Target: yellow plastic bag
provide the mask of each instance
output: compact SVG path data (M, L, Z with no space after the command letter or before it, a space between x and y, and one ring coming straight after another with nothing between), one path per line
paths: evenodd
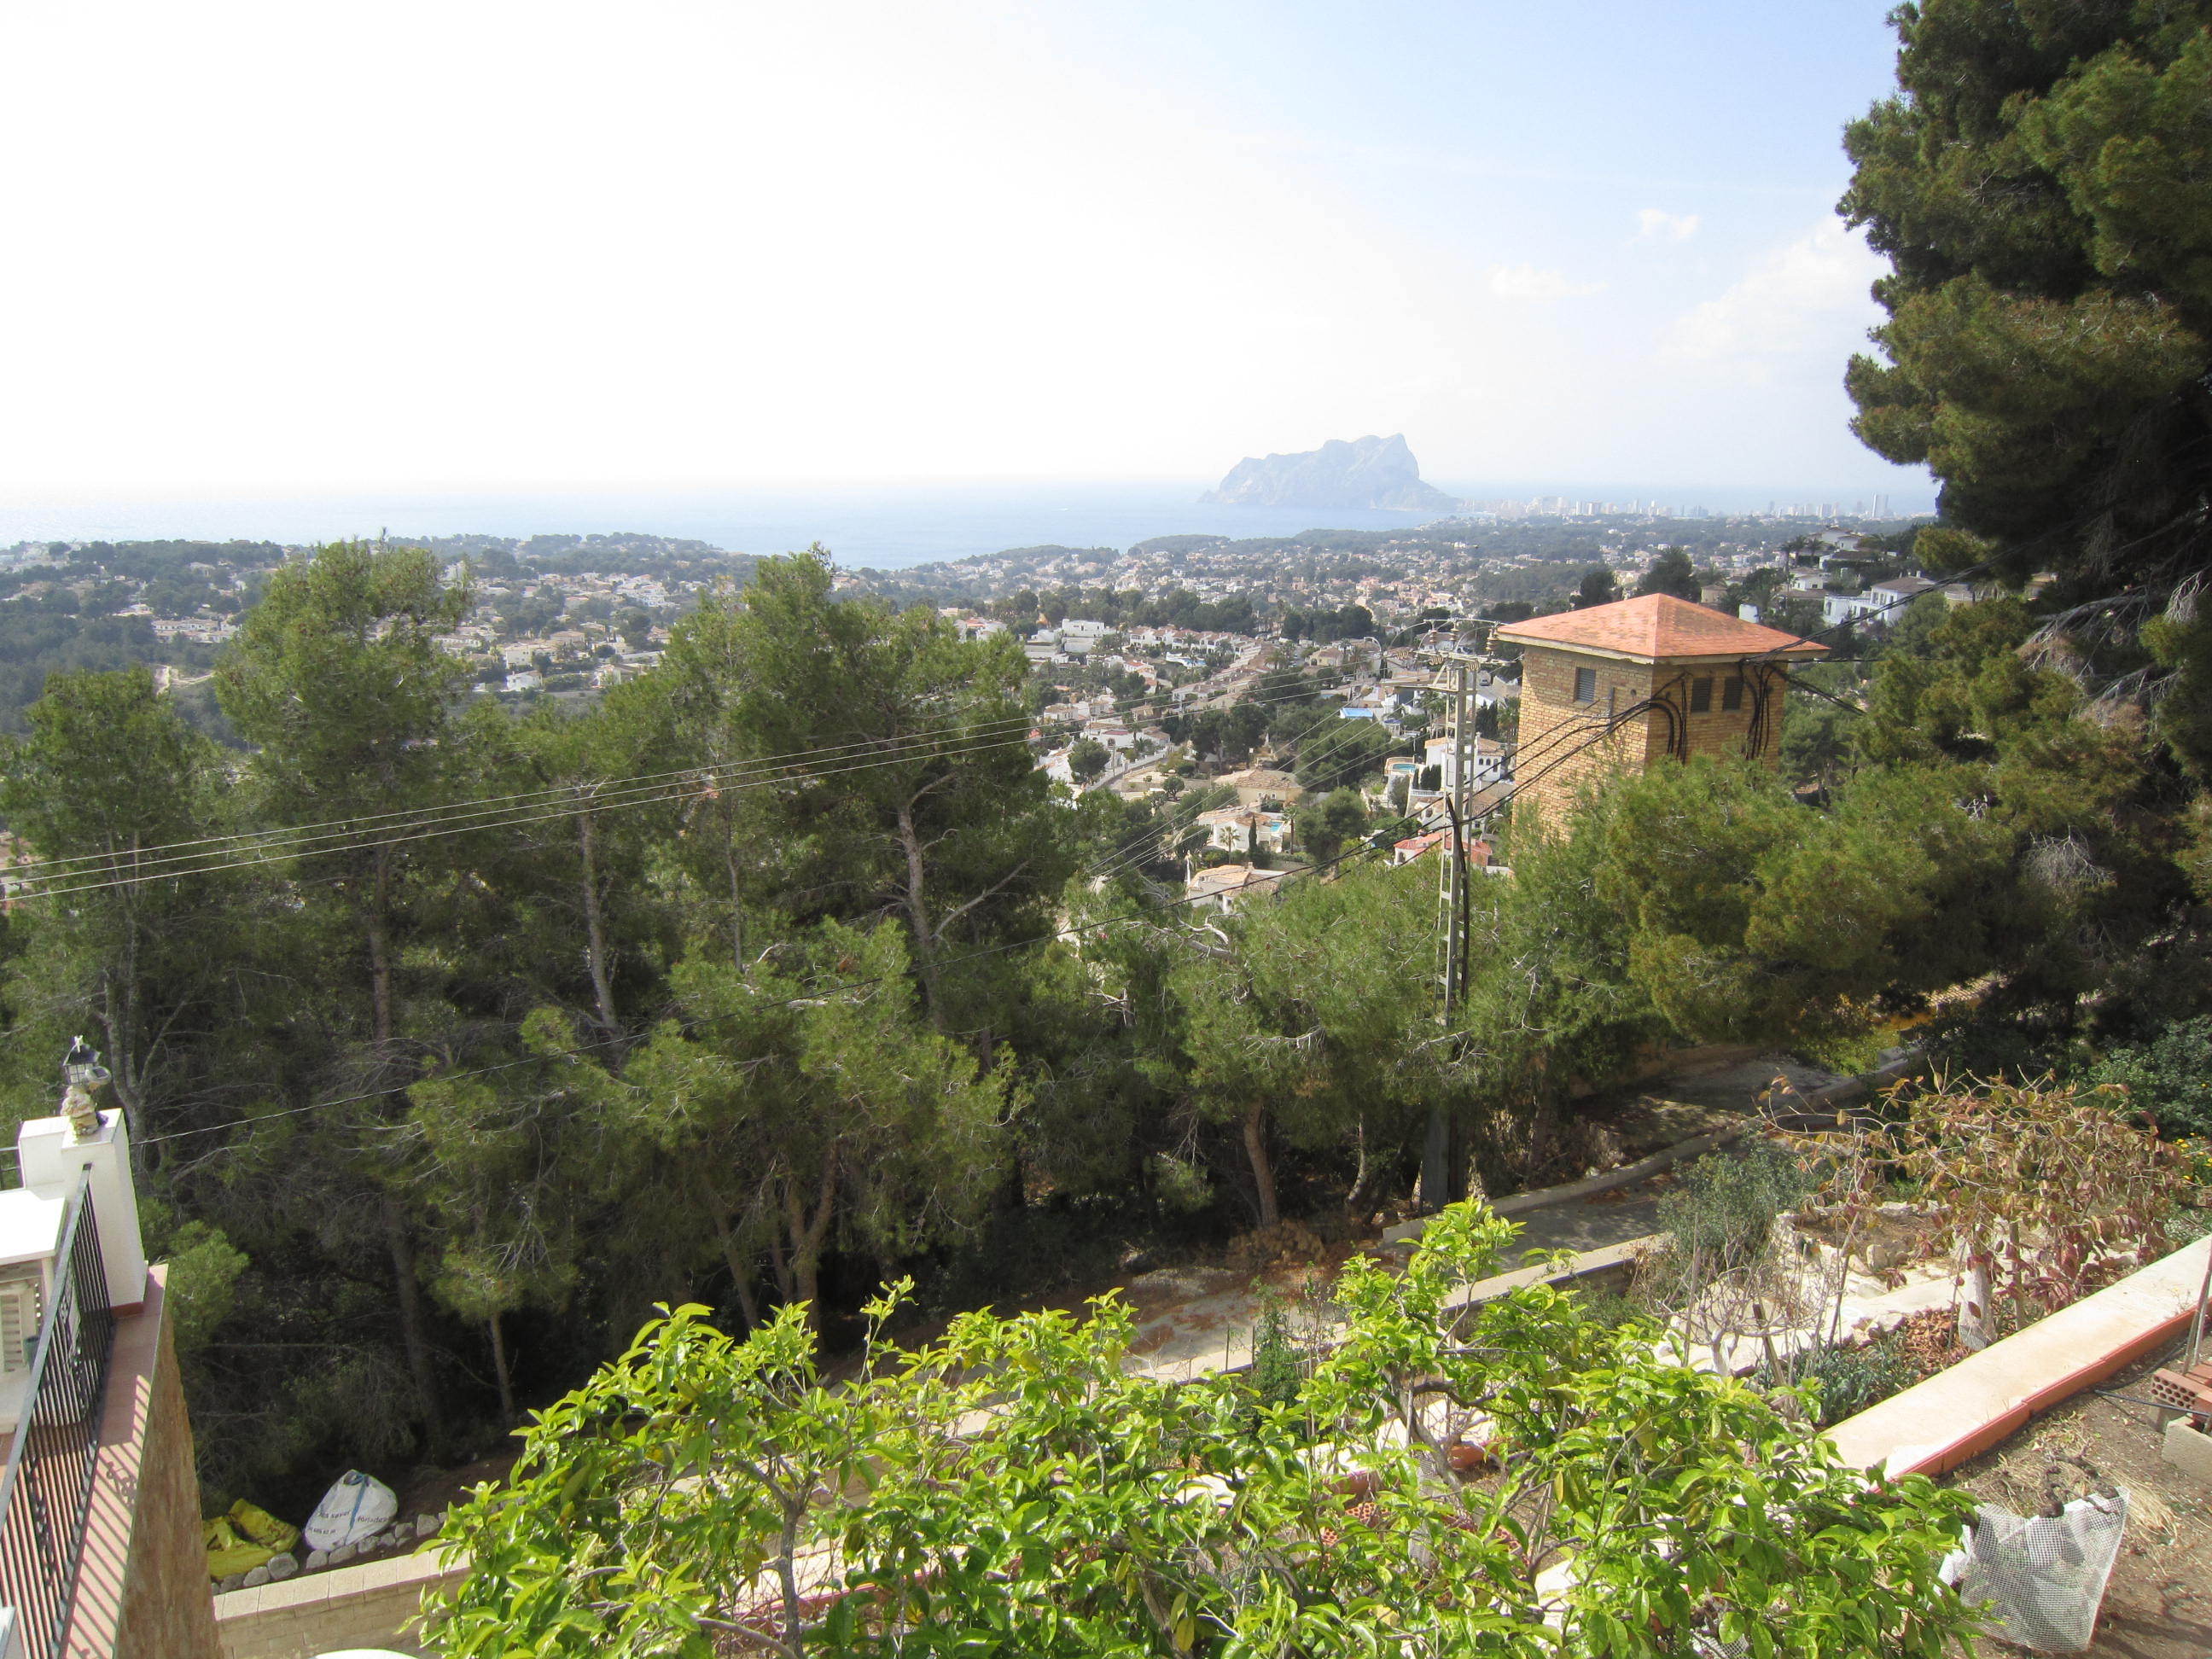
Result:
M203 1522L203 1532L210 1579L218 1580L246 1571L270 1560L278 1552L239 1537L228 1516L221 1516Z
M275 1553L290 1552L300 1540L300 1529L273 1516L246 1500L240 1499L231 1507L227 1517L234 1529L241 1538L264 1547Z

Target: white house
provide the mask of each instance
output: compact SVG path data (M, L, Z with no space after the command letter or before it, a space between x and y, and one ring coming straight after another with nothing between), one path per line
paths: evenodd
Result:
M1893 621L1911 600L1925 592L1937 591L1937 585L1919 576L1902 576L1873 585L1860 594L1826 593L1823 597L1823 621L1831 628L1864 618L1887 623Z
M1241 865L1225 864L1191 873L1186 883L1186 899L1194 905L1210 903L1224 911L1233 908L1237 899L1246 894L1271 891L1285 878L1285 872L1253 869Z
M1511 775L1504 745L1498 740L1478 736L1473 738L1473 769L1469 788L1476 792L1504 781ZM1454 738L1449 735L1425 739L1424 745L1425 765L1438 768L1439 788L1449 791L1457 787Z
M1241 806L1226 807L1200 814L1194 822L1206 832L1209 845L1223 851L1248 854L1255 850L1278 854L1290 846L1293 835L1288 818L1281 813Z

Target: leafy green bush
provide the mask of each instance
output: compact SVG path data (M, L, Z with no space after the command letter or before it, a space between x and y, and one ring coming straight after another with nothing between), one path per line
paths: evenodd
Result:
M1641 1302L1632 1295L1601 1290L1577 1289L1575 1293L1583 1316L1595 1325L1607 1331L1620 1329L1632 1325L1656 1323L1655 1315Z
M2091 1083L2125 1086L2132 1103L2151 1115L2167 1138L2212 1136L2212 1016L2171 1023L2148 1043L2114 1048L2095 1064L2089 1075Z
M1264 1295L1255 1333L1250 1381L1254 1392L1264 1404L1280 1407L1296 1402L1305 1381L1304 1360L1291 1332L1289 1313L1279 1296L1271 1293Z
M1917 1383L1920 1376L1893 1339L1881 1338L1861 1346L1825 1345L1800 1358L1796 1365L1796 1381L1819 1384L1819 1406L1816 1425L1826 1429Z
M1685 1170L1680 1188L1662 1199L1658 1207L1658 1224L1671 1236L1668 1254L1679 1258L1701 1259L1715 1274L1741 1267L1763 1254L1777 1214L1795 1206L1814 1183L1792 1155L1769 1142L1759 1139L1728 1153L1709 1153Z

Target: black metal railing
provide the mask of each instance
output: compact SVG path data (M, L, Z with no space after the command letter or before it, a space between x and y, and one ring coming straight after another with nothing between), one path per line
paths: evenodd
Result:
M68 1202L51 1291L46 1296L20 1412L0 1478L0 1606L14 1609L24 1659L59 1659L72 1612L92 1492L100 1417L110 1367L114 1325L88 1172Z

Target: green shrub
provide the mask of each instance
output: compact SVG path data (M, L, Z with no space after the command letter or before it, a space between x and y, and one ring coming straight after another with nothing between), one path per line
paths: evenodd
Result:
M2131 1102L2154 1118L2166 1138L2212 1137L2212 1016L2172 1023L2147 1044L2118 1047L2109 1051L2090 1069L2089 1082L2099 1085L2118 1085L2127 1088Z
M1659 1202L1658 1225L1670 1235L1669 1254L1675 1258L1702 1260L1709 1274L1743 1267L1764 1254L1777 1213L1793 1207L1812 1187L1812 1179L1790 1154L1769 1142L1757 1139L1732 1152L1704 1155L1684 1171L1680 1187Z
M1583 1316L1604 1329L1615 1330L1636 1324L1656 1324L1656 1318L1644 1304L1632 1295L1603 1290L1579 1289L1575 1292Z
M1862 1345L1823 1345L1799 1356L1788 1369L1790 1374L1778 1380L1762 1369L1755 1379L1760 1388L1772 1388L1783 1382L1816 1384L1819 1391L1815 1425L1825 1430L1865 1410L1920 1381L1919 1376L1893 1337L1884 1336Z
M1264 1294L1255 1333L1250 1381L1254 1393L1267 1405L1287 1405L1296 1401L1304 1388L1305 1375L1304 1359L1292 1334L1289 1312L1279 1295Z

